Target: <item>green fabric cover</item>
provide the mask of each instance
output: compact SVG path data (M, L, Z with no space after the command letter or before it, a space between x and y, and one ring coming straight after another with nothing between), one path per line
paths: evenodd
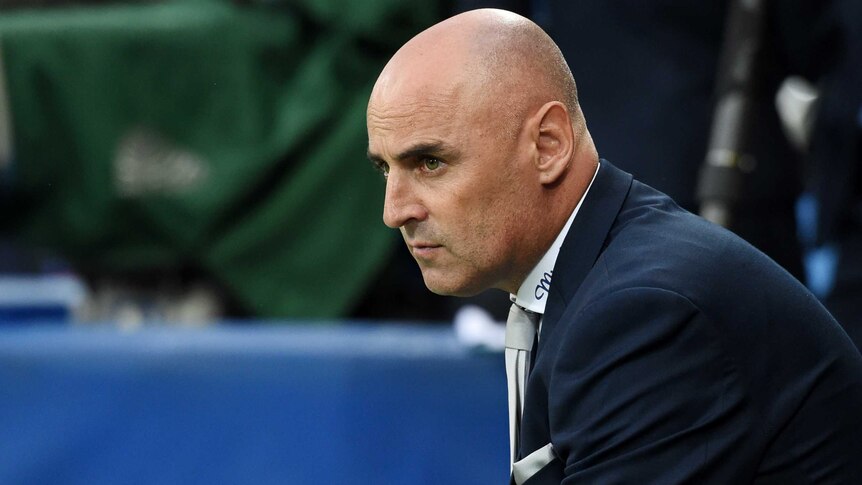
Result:
M381 224L383 183L363 156L367 143L364 112L371 86L389 55L411 36L437 19L438 7L433 2L285 0L238 5L214 0L14 12L0 16L0 45L11 112L14 162L2 175L13 196L0 210L5 231L13 231L29 245L54 249L84 270L129 273L191 266L201 268L230 289L239 301L260 317L340 317L354 304L390 251L397 235Z

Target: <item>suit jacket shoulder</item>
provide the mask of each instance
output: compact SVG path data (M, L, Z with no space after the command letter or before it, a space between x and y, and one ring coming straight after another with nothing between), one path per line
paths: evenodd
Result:
M522 438L522 456L551 442L557 454L560 477L605 483L740 483L773 476L813 481L819 465L862 474L860 444L853 436L862 432L862 360L838 325L807 290L768 258L732 234L680 209L668 198L604 162L560 252L554 273L535 366L527 391Z

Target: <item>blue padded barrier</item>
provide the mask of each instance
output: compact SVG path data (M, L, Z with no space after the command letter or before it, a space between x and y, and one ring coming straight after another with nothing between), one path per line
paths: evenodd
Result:
M223 325L196 330L154 326L128 332L111 327L35 326L0 327L0 484L14 484L478 484L506 483L508 468L505 375L502 356L472 351L460 345L449 328L360 324L273 325Z

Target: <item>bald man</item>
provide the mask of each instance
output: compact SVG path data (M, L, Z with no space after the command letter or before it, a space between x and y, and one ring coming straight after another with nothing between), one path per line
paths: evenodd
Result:
M509 12L485 9L457 15L420 33L397 52L380 75L367 106L368 156L387 178L383 222L400 230L430 290L439 294L468 296L493 287L509 292L514 303L506 331L513 484L634 483L862 483L862 357L838 325L807 290L772 261L734 235L680 209L673 201L599 158L578 103L574 79L554 42L535 23Z

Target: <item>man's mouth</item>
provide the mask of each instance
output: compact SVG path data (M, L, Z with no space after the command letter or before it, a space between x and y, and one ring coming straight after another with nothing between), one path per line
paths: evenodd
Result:
M431 256L439 249L443 247L437 244L429 243L421 242L423 243L411 243L410 245L413 256L419 258L426 258Z

